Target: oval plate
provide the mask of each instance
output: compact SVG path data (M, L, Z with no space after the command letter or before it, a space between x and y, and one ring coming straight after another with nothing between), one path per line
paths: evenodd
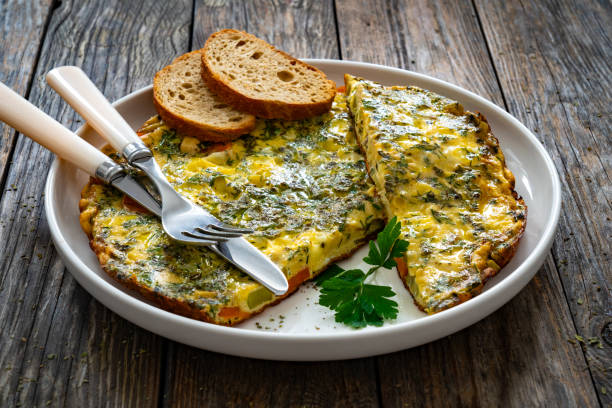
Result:
M378 65L336 60L305 60L323 71L338 84L342 84L345 72L389 85L416 85L459 101L470 111L479 111L485 115L501 145L508 165L516 177L516 189L528 205L528 221L524 236L513 259L501 272L487 283L482 294L454 308L429 316L421 312L414 306L411 296L404 288L395 270L383 271L377 274L375 281L393 286L400 311L398 319L387 323L382 327L372 327L356 330L334 323L333 312L317 304L318 292L310 283L305 284L291 297L236 327L217 326L177 315L160 309L114 281L100 268L97 258L89 248L88 239L80 227L78 204L81 189L87 182L88 176L63 160L55 160L48 175L45 193L46 214L55 245L70 272L89 293L110 309L135 324L160 335L195 347L234 355L264 359L309 361L357 358L392 352L420 345L454 333L484 318L514 297L530 280L542 264L551 246L560 211L560 188L558 176L552 161L535 136L516 119L492 103L464 89L430 77L412 72ZM147 87L118 100L114 105L135 130L155 112L152 102L152 87ZM103 141L87 125L78 130L80 136L100 147ZM361 260L368 250L363 248L341 265L345 267L363 267Z

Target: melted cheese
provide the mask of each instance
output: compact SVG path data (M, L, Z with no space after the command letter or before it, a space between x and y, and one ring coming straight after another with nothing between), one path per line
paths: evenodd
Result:
M370 174L382 197L388 217L397 216L401 222L403 234L409 245L405 258L407 269L405 280L418 305L427 312L435 312L451 306L475 294L481 287L484 279L500 269L495 260L503 261L510 245L517 241L524 228L526 210L514 193L512 175L505 167L503 155L486 122L478 116L464 111L459 103L415 87L388 87L346 75L347 91L351 113L354 117L358 139L365 152Z
M352 252L384 224L384 214L373 184L367 176L364 159L359 150L344 97L339 94L330 113L304 121L261 121L251 134L227 144L207 144L193 138L179 136L156 117L145 123L143 140L150 146L165 175L178 191L228 224L251 228L256 231L246 238L279 265L289 280L312 276L320 272L333 260ZM233 323L241 317L225 317L221 310L236 307L247 313L255 312L277 299L270 292L205 248L180 245L169 240L155 216L133 210L126 206L120 193L106 185L90 184L83 193L87 207L81 210L88 215L94 241L109 257L99 255L104 267L120 280L136 280L139 285L162 295L189 303L191 307L205 311L211 320L220 323Z

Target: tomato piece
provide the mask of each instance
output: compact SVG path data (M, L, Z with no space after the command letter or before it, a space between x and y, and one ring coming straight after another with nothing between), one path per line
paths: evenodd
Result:
M399 272L400 276L400 277L405 278L408 272L407 270L407 266L405 262L404 258L394 258L397 264L397 268Z
M305 268L301 270L295 275L290 278L288 282L289 284L289 288L287 293L291 293L293 289L294 289L310 277L310 272L308 267L305 267Z
M127 196L123 196L122 203L123 207L131 211L137 212L143 214L150 214L150 213L147 209L131 198Z

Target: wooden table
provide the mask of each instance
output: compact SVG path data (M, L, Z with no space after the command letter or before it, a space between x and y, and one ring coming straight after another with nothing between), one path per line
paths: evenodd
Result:
M42 205L45 177L54 156L6 126L0 126L0 406L315 406L577 406L612 406L612 327L611 284L612 228L611 51L612 7L610 1L526 0L269 1L181 0L171 1L69 0L0 0L0 80L74 130L82 120L45 84L44 74L56 65L73 64L83 67L111 100L151 83L153 74L179 54L201 47L209 34L226 26L244 29L297 56L365 61L399 67L431 75L474 91L509 111L536 134L556 163L563 187L563 208L554 246L543 267L529 285L507 305L472 327L427 345L389 355L342 362L298 363L251 360L202 351L158 337L122 319L94 300L67 272L52 244Z

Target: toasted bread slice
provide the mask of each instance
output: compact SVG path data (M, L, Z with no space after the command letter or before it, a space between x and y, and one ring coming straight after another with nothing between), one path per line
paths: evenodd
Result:
M222 99L236 108L263 118L293 120L308 118L329 111L335 95L335 84L316 68L294 58L252 35L241 31L226 29L211 35L205 45L202 55L202 75L209 88Z
M182 134L207 141L225 141L234 139L251 131L255 126L255 116L238 111L217 97L203 82L201 74L201 51L197 50L186 54L176 59L156 74L154 80L154 103L159 114L167 125L178 130Z

